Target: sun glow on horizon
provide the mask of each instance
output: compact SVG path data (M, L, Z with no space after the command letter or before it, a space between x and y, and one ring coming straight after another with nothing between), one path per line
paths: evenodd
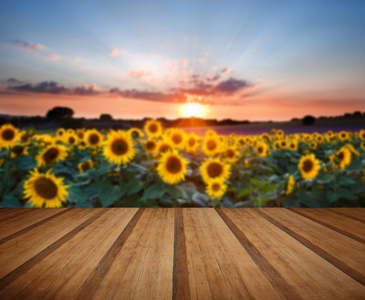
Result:
M205 116L207 112L207 110L205 106L199 103L195 103L191 102L190 103L186 103L182 105L181 104L180 111L182 116L185 117L196 117L201 118Z

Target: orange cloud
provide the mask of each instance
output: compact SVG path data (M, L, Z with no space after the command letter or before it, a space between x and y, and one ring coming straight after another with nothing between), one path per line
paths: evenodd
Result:
M153 74L152 73L151 71L137 70L133 70L128 73L128 76L133 77L139 77L137 78L147 77Z
M112 49L114 50L110 51L109 56L114 57L114 56L118 56L121 54L119 54L117 49Z
M40 44L33 44L29 42L26 42L18 40L13 40L9 38L5 38L4 41L9 43L18 48L30 51L37 50L41 50L45 48L46 47Z
M60 59L60 56L56 54L49 54L45 55L46 58L52 61L55 61Z

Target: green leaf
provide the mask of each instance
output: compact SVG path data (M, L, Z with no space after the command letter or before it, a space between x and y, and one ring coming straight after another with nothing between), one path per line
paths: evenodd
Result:
M5 196L1 202L1 207L8 208L21 208L22 206L18 198L14 196L10 195L6 196Z
M326 173L322 173L318 175L316 179L316 182L320 184L324 184L328 183L334 179L334 176L330 174Z
M74 202L84 201L85 200L85 196L83 192L79 187L73 185L67 189L69 196L67 198L69 201Z
M187 199L188 197L188 196L184 189L181 187L177 185L170 185L165 187L165 191L173 198L182 198Z
M251 194L255 189L256 188L251 187L249 188L247 188L242 190L238 193L237 198L240 198L247 195Z
M332 203L336 202L340 197L339 195L335 193L330 190L329 189L326 193L326 196L331 202Z
M340 176L337 182L339 185L346 186L351 185L356 183L356 182L353 178L345 176L341 176L341 178Z
M273 192L277 186L277 184L272 184L268 185L265 185L261 187L259 187L260 192L269 193L269 192Z
M349 200L355 200L359 198L354 194L348 190L343 188L339 188L337 191L338 196L341 198L343 198Z
M144 201L152 199L159 199L163 196L165 192L162 185L158 183L151 185L144 193L141 199L141 201Z
M264 180L262 181L260 180L255 178L251 178L250 181L251 185L255 186L260 187L266 184L268 182Z
M107 207L111 205L118 199L124 195L125 191L125 187L120 185L112 185L109 181L106 180L102 181L98 184L98 195L101 203L103 207Z
M196 192L193 194L192 201L193 202L197 204L202 207L206 207L209 202L210 198L205 194L198 192Z
M346 170L358 170L363 168L364 167L361 160L353 160L346 168Z
M100 176L108 174L112 169L115 165L113 164L107 164L101 167L97 168L96 173Z
M316 199L313 195L312 193L304 191L305 190L299 190L298 193L298 197L301 203L308 207L312 207L313 208L318 207L322 207L322 206Z
M144 186L144 182L137 179L133 177L130 179L128 179L128 184L127 182L126 187L127 195L129 196L135 194L136 194L141 191Z

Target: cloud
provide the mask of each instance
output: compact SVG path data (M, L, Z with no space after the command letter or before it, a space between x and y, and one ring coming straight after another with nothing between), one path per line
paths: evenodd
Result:
M173 71L176 67L181 66L185 66L189 64L188 60L184 59L180 60L172 61L167 61L168 66L169 70L169 71Z
M128 76L133 77L139 77L137 78L147 77L153 74L152 73L151 71L137 70L133 70L128 73Z
M46 47L41 44L35 44L18 40L13 40L9 38L5 38L4 41L18 48L30 51L46 49L44 48Z
M79 59L81 58L77 57L72 60L75 62L79 62L81 60Z
M114 49L110 51L109 56L114 57L114 56L118 56L121 54L119 54L117 49Z
M95 95L100 94L100 92L96 85L92 84L74 88L73 89L65 87L54 81L44 81L35 85L27 84L16 86L8 86L8 89L13 90L20 92L37 93L42 93L58 95L78 95L82 96L89 95Z
M186 102L186 96L182 94L176 93L169 93L155 92L133 89L123 90L118 88L114 88L109 90L109 93L112 94L127 98L141 99L146 100L152 101L167 102L183 103Z
M56 54L48 54L44 56L46 58L52 61L55 61L60 59L60 56Z
M230 95L235 93L245 88L251 87L252 85L247 82L247 81L230 77L230 78L217 84L217 86L215 86L214 91L215 92L222 95Z
M1 80L0 83L5 83L10 85L15 84L22 84L23 82L14 78L9 78L5 80Z

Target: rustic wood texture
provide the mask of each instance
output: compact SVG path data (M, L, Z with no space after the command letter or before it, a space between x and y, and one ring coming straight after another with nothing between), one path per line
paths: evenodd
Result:
M150 208L108 208L104 209L0 209L0 299L254 299L365 299L365 208L325 209L244 208L234 209L195 208Z

